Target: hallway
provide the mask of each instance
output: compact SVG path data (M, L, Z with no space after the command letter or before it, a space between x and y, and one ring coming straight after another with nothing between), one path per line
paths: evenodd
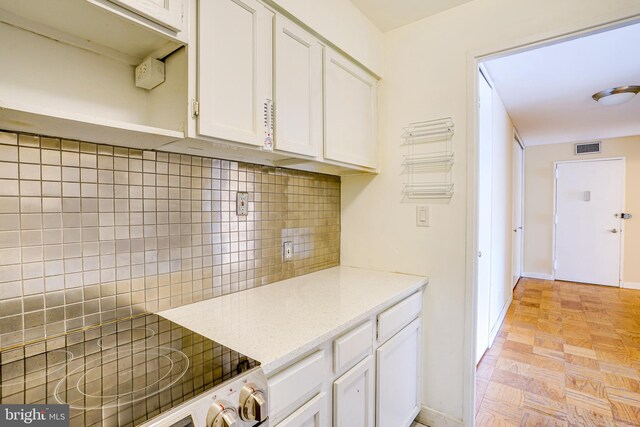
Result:
M514 299L498 336L479 364L477 373L476 426L640 426L640 291L580 284L529 279L521 279L514 291Z

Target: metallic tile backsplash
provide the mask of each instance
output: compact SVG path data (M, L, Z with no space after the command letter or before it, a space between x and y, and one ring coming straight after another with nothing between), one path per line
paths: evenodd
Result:
M340 181L338 177L216 159L125 148L0 131L0 349L146 311L154 312L266 284L338 265L340 246ZM238 217L235 212L236 191L249 192L249 215ZM293 261L282 262L282 245L286 240L294 243Z

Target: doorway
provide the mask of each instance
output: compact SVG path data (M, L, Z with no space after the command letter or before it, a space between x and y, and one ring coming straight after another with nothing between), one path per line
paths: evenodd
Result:
M565 162L556 162L555 188L556 192L555 227L555 248L556 254L554 266L556 280L596 284L619 287L620 283L620 271L622 263L622 222L621 215L624 203L624 159L619 159Z
M473 425L476 396L476 367L474 361L477 354L477 337L472 336L478 332L478 326L472 322L478 321L477 315L481 310L481 288L478 274L480 270L480 258L478 258L479 243L479 230L482 226L481 218L481 181L480 176L482 151L481 144L482 136L480 110L477 106L482 84L482 77L477 74L477 67L490 59L504 57L517 53L535 49L621 27L638 22L638 16L619 21L560 35L550 38L546 36L525 45L510 46L500 45L494 50L485 50L474 54L468 65L468 81L471 88L468 93L468 111L471 122L472 132L469 137L469 144L472 157L469 162L469 183L468 205L472 207L468 218L467 245L467 267L468 279L467 310L475 316L469 316L465 331L466 342L465 357L472 374L466 378L465 387L464 412L464 425ZM551 241L545 246L550 251L555 248L554 262L558 254L553 235L553 245ZM544 277L537 277L531 280L539 284L539 279L551 279L547 273ZM517 259L514 258L514 282L517 270ZM553 228L549 226L547 238L551 240ZM577 141L588 140L591 136L581 139L573 138L566 141ZM552 176L550 172L548 189L552 188ZM550 261L548 273L552 273L554 269ZM608 232L613 235L617 234L621 242L623 234ZM550 217L553 211L551 205L547 212ZM520 264L521 271L527 270L524 264ZM512 225L517 225L515 214ZM623 251L618 249L620 259ZM517 161L514 153L514 163ZM608 230L614 230L613 225ZM620 206L619 213L623 212ZM552 261L549 255L547 260ZM520 285L516 290L521 289Z

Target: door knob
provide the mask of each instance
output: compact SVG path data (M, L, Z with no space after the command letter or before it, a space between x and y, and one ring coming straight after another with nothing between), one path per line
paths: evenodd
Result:
M618 230L616 229L613 229L609 230L610 232L616 234L614 233L618 233Z
M513 229L514 232L517 232L517 229Z
M478 253L478 257L481 258L482 256L482 251L479 251Z

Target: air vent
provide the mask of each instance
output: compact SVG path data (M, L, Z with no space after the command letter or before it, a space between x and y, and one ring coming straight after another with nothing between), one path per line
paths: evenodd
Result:
M580 143L575 145L575 154L578 155L592 154L596 154L601 152L601 143L599 140L598 142L586 143Z

